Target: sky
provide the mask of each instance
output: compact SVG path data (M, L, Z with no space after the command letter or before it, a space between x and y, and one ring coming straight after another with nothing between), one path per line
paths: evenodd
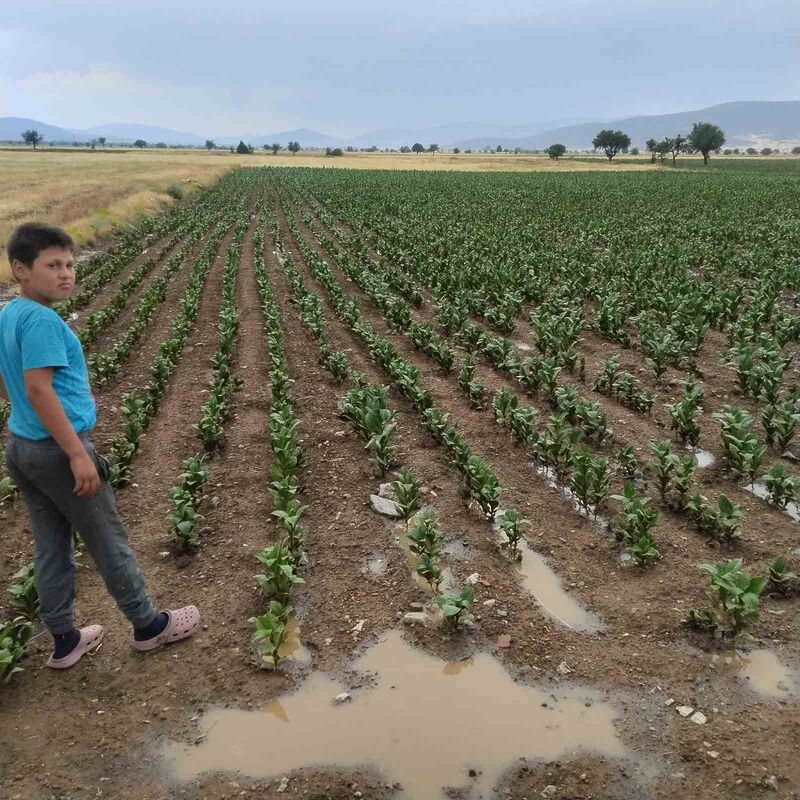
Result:
M800 100L800 1L761 0L757 3L632 0L622 5L576 0L543 3L538 0L404 0L394 3L360 0L307 0L298 3L125 0L26 0L16 3L4 0L0 14L0 116L29 117L65 127L81 128L113 122L131 122L168 127L207 136L240 135L305 127L344 137L387 127L421 128L467 122L495 125L519 125L604 120L636 115L678 112L736 100Z

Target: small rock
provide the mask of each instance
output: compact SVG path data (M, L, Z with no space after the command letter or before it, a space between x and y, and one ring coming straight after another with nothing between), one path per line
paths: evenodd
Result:
M699 725L704 725L707 721L707 717L702 713L698 711L694 713L691 717L692 721Z
M776 776L772 775L768 777L765 777L762 781L763 785L773 791L778 791L778 785L777 781Z
M476 585L480 582L480 577L479 573L475 572L470 575L464 580L467 585Z
M288 777L283 777L280 782L279 786L277 790L278 793L283 793L287 790L289 782Z
M334 704L341 704L347 702L351 700L351 695L346 692L342 692L334 697Z
M675 709L681 716L685 718L690 716L694 711L693 707L687 706L679 706Z
M541 796L546 798L555 795L558 790L555 785L547 785L541 793Z
M565 660L558 665L557 670L560 674L565 675L572 673L573 671L568 665Z
M424 604L420 602L412 602L409 607L413 611L423 611L424 609Z
M427 615L423 612L412 611L404 614L402 620L403 624L424 624L427 620Z
M396 495L394 491L393 487L391 483L384 483L380 485L378 493L380 497L393 500L396 500Z
M496 604L496 599L488 599L483 602L483 606L490 607Z
M333 639L329 637L324 640L326 646L330 646L333 640Z
M496 612L496 616L502 618L507 617L508 613L505 609L498 609Z
M399 518L401 515L398 510L396 505L392 500L373 494L370 497L370 503L373 510L379 514L389 517L395 518Z
M501 649L505 649L511 647L511 636L506 634L499 636L497 643L497 647Z
M715 759L719 758L719 752L717 751L709 750L708 749L707 754L710 758Z
M674 704L674 700L673 698L669 698L669 699L665 701L664 705L667 707L669 707Z
M362 632L364 625L367 620L365 619L360 619L357 623L351 630L350 632L356 635L360 634Z

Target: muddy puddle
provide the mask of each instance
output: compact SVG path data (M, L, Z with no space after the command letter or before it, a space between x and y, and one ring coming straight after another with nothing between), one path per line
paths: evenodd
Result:
M524 544L521 548L521 561L517 563L525 588L533 595L543 612L557 622L573 630L592 633L603 630L605 626L599 618L586 609L564 590L559 578L543 557Z
M800 695L800 686L796 681L796 674L784 664L780 660L772 651L765 649L758 649L737 654L737 661L739 665L738 676L743 681L756 693L766 698L786 698Z
M311 655L307 648L302 645L300 635L301 627L299 622L295 617L291 617L286 621L287 634L284 642L279 649L278 652L280 658L290 660L300 664L309 664L311 661Z
M301 767L345 768L363 765L374 767L387 783L400 782L407 800L438 800L446 796L444 787L474 787L472 797L488 797L503 773L519 757L548 760L573 757L580 750L612 757L625 757L627 751L614 730L615 709L586 690L566 690L556 699L550 691L515 683L500 664L484 652L450 665L411 647L393 630L353 665L357 671L375 673L375 684L352 692L346 701L336 704L332 699L348 689L322 673L314 673L296 693L281 697L258 712L219 708L205 713L198 724L204 735L199 744L168 743L164 752L167 767L179 780L189 780L206 771L236 771L251 776L280 778ZM477 772L475 779L468 776L471 769Z
M751 484L741 487L755 496L765 501L769 502L770 493L766 485L760 482L755 482ZM785 508L780 510L795 521L800 523L800 505L796 502L789 502ZM779 508L772 503L773 507Z

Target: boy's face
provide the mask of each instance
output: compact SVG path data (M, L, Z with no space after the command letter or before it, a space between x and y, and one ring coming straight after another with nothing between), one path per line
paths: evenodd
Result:
M75 286L75 258L71 250L58 247L50 247L41 251L30 266L18 261L12 262L12 269L15 276L20 283L23 295L48 305L65 300L70 296Z

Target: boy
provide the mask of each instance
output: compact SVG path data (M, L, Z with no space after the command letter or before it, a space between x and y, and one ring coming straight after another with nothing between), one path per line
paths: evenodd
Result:
M195 605L158 613L152 605L117 509L106 460L96 453L89 436L96 419L94 398L90 390L87 367L79 340L51 306L70 297L75 286L74 242L61 228L32 222L17 227L8 241L8 256L14 277L20 285L20 295L0 310L0 371L11 406L6 457L9 473L25 499L37 548L34 565L42 618L54 638L54 651L47 665L58 670L71 667L103 641L103 628L96 624L76 630L73 617L75 578L72 530L78 530L110 594L133 625L133 647L144 652L192 635L201 620Z

